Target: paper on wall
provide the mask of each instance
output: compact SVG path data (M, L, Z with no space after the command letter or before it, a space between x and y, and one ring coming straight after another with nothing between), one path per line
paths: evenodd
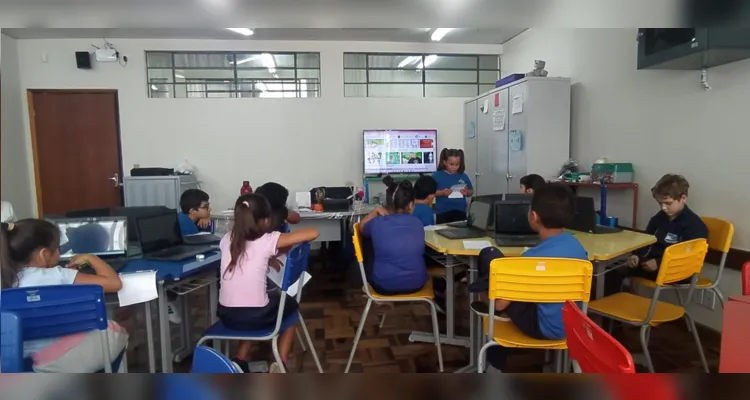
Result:
M523 95L521 94L516 94L513 96L512 103L512 114L517 114L522 112L523 110Z
M122 287L118 292L118 299L121 307L150 301L156 299L158 295L156 284L156 271L144 271L142 272L128 273L119 275L122 283Z
M493 131L500 131L504 130L506 115L505 109L501 109L499 110L495 110L493 113Z

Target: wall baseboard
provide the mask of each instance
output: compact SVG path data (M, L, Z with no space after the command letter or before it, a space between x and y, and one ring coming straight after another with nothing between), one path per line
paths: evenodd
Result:
M727 255L726 263L725 267L737 270L741 270L743 264L750 261L750 251L732 248L731 248ZM706 257L706 262L715 265L719 265L721 258L721 252L709 249L708 253Z

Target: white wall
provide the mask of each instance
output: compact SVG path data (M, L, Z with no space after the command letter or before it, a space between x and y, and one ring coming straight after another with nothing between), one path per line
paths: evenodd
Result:
M714 90L707 92L701 87L699 71L640 71L636 69L637 47L635 29L531 29L505 44L502 62L502 75L530 70L535 59L545 59L550 76L567 76L572 78L571 155L587 169L595 159L604 156L614 161L633 162L636 180L640 187L638 223L641 229L658 209L650 194L650 189L662 174L671 172L684 174L691 184L689 204L698 214L724 218L734 222L736 230L733 247L750 250L750 215L747 211L750 200L750 187L743 174L750 169L750 138L747 127L747 115L750 110L750 59L709 69L709 81ZM631 196L625 193L611 193L609 214L620 216L621 222L629 223ZM697 318L704 324L720 330L720 312L696 307ZM728 294L739 294L739 271L729 270L722 280L722 289ZM711 277L715 270L709 265L704 271Z
M250 180L254 186L273 180L283 183L292 191L323 185L341 185L347 181L360 182L362 173L361 131L368 128L435 128L439 130L438 146L462 147L463 98L388 99L376 98L343 98L343 52L420 52L501 54L502 46L361 42L283 42L139 39L110 40L129 60L128 66L97 63L91 71L75 69L74 51L91 50L92 40L18 40L22 90L33 88L118 88L124 170L128 172L133 165L173 167L186 158L197 167L203 187L211 196L214 209L234 204L242 180ZM187 50L312 51L321 53L322 98L314 99L148 99L146 89L145 50ZM47 54L48 62L42 62L42 54ZM23 116L28 132L28 117Z
M23 122L24 117L27 113L22 106L22 94L20 87L17 41L5 35L0 35L0 69L2 73L2 91L0 95L1 143L2 172L1 181L2 200L9 201L14 207L14 211L18 219L34 216L35 210L32 206L32 198L33 182L30 178L30 158L27 153L28 141Z

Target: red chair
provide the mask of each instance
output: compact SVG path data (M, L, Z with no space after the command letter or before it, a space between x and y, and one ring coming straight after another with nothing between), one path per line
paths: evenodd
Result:
M742 267L742 294L745 296L750 296L750 262L746 262Z
M633 360L629 352L615 339L591 320L572 302L568 301L563 308L563 320L565 327L568 348L575 372L594 373L635 373L635 368Z

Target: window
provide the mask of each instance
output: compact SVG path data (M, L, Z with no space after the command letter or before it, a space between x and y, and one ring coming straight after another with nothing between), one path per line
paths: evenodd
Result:
M496 55L461 55L344 53L344 97L472 97L494 88L500 72L500 58Z
M150 98L245 98L249 97L270 98L295 98L320 97L320 53L259 53L237 52L155 52L147 51L147 88Z

